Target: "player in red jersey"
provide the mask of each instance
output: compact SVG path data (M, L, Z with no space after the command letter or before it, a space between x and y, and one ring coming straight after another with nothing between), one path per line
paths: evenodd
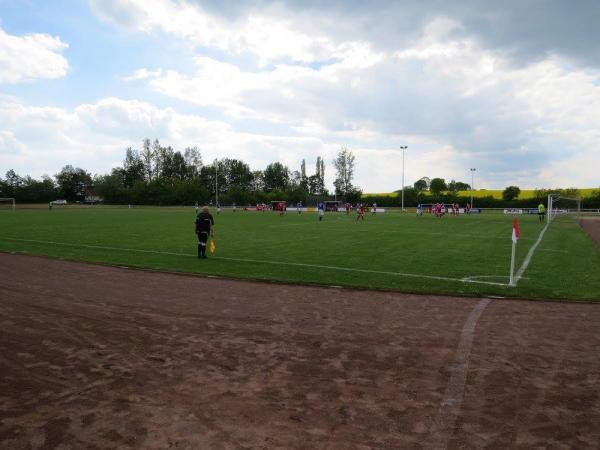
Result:
M365 206L362 204L358 203L356 207L357 215L356 221L359 221L357 220L361 219L364 221L365 210Z

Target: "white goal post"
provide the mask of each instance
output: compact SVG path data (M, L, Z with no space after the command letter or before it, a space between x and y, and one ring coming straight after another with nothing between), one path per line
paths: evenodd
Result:
M7 207L13 210L15 210L16 207L15 198L0 198L0 209L2 209L5 207Z
M548 221L551 222L555 218L559 216L572 215L579 216L581 213L581 198L579 197L574 198L562 196L555 194L550 194L548 197Z

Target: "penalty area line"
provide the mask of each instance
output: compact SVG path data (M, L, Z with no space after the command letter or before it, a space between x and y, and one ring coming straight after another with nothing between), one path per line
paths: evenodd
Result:
M325 265L267 260L226 257L217 256L213 256L212 259L237 262L292 266L350 272L385 275L412 278L419 278L473 284L480 284L493 285L507 287L509 284L503 283L471 279L470 277L459 278L420 274L386 271ZM40 240L6 237L0 235L0 240L4 240L64 246L79 248L86 248L102 250L109 250L164 255L188 257L196 257L196 254L163 251L98 245Z

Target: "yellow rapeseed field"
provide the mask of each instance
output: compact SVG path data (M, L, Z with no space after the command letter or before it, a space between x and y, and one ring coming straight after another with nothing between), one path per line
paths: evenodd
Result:
M491 196L497 199L502 199L503 189L490 190L486 189L481 189L472 191L473 197L478 198ZM365 193L364 196L377 197L395 197L399 196L399 192L392 192L390 193ZM519 199L525 199L534 198L534 194L535 190L531 189L527 190L521 190L519 197ZM578 190L582 198L590 197L594 191L600 188L583 188ZM471 191L458 191L459 196L467 197L471 195Z

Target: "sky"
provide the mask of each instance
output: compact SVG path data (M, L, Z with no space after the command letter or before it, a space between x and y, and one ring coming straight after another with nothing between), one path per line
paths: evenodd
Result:
M331 190L335 174L332 160L343 146L356 154L355 184L367 192L390 192L402 186L403 145L405 186L424 176L469 182L474 173L474 188L500 189L512 185L529 188L600 187L600 2L593 0L504 0L500 3L480 0L332 1L159 0L0 0L0 177L9 169L36 177L55 174L67 163L101 175L122 163L126 147L140 148L143 138L155 139L178 150L197 145L205 163L224 157L245 160L253 170L262 169L277 160L298 171L303 158L311 175L318 155L325 159L326 182Z

